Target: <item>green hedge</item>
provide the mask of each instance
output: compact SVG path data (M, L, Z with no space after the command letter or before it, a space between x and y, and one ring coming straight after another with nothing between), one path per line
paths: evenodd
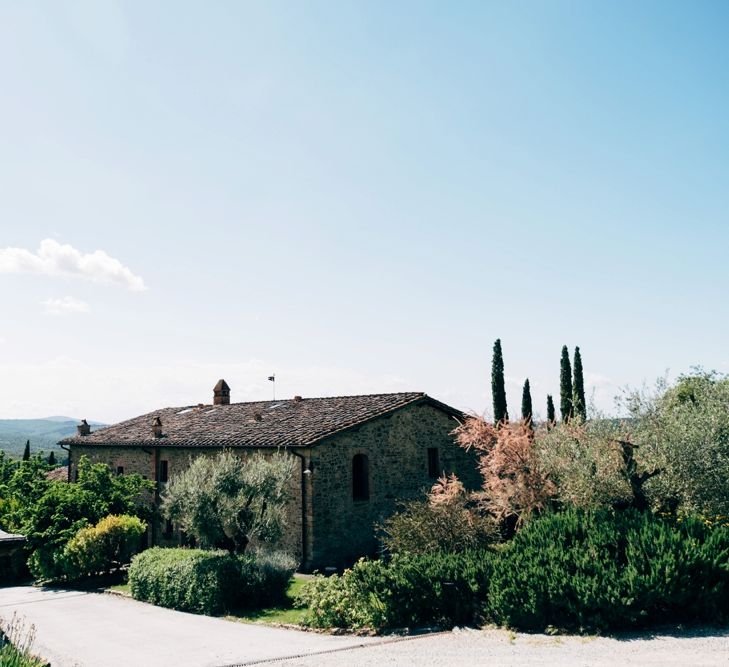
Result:
M290 557L283 555L250 555L235 557L224 551L207 551L195 549L165 548L154 547L136 556L132 561L129 572L129 581L132 595L136 599L183 611L205 614L219 614L235 608L254 608L284 596L286 588L296 565Z
M608 631L675 623L729 620L729 527L708 527L699 519L676 520L639 512L603 510L591 512L571 510L533 520L500 550L395 557L391 562L362 560L341 576L314 579L301 593L301 602L309 606L305 622L312 626L382 629L436 624L447 627L484 620L527 631L542 631L549 628L576 631Z
M341 576L318 577L304 587L299 602L309 607L304 623L313 627L344 627L377 629L411 627L437 624L450 626L475 622L479 615L480 601L485 598L492 565L492 554L486 551L456 553L437 553L425 556L397 555L390 562L361 560Z
M519 629L540 631L551 625L561 629L594 631L633 628L671 622L721 621L729 616L729 528L709 528L698 519L686 519L680 522L634 511L615 512L610 510L587 512L571 510L533 521L518 533L495 564L489 592L488 609L495 622Z

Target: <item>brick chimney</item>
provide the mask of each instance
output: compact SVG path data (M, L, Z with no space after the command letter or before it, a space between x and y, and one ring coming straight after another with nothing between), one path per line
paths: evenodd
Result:
M81 423L77 425L77 430L78 436L83 437L89 435L91 432L91 428L86 419L82 419Z
M162 423L160 417L156 416L152 423L152 432L154 438L162 438Z
M214 405L230 405L230 389L228 385L224 379L220 379L214 388Z

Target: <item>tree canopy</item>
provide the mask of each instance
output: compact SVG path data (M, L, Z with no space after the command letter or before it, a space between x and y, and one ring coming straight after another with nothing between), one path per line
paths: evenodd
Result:
M281 536L285 518L284 510L289 498L289 483L294 471L295 462L292 457L277 453L267 456L257 453L245 459L230 451L225 451L216 456L201 456L192 461L189 467L171 479L162 497L162 511L165 516L176 523L188 534L195 537L202 547L227 549L232 553L243 553L252 539L256 538L262 541L272 541Z

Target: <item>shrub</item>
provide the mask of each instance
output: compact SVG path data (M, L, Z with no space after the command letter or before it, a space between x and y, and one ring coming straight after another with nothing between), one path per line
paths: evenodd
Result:
M410 501L404 505L403 510L388 518L381 527L383 533L382 542L389 553L429 554L438 551L446 551L454 553L485 548L499 539L499 532L495 521L472 503L462 484L453 477L440 479L432 489L428 501Z
M299 602L309 607L304 623L313 627L345 627L381 630L388 628L421 626L435 624L450 627L454 625L474 622L479 614L481 602L485 596L492 564L492 553L487 551L475 551L458 554L437 553L419 556L397 555L390 562L361 560L340 576L318 577L306 585L299 598Z
M495 563L488 594L488 608L495 622L519 629L540 631L550 626L574 630L612 630L663 623L723 619L729 614L729 529L722 527L711 529L695 518L679 522L632 510L620 512L605 509L594 511L571 510L534 520L518 533Z
M295 566L293 559L282 555L277 556L249 555L236 557L224 551L208 551L196 549L165 548L154 547L134 557L128 573L132 596L136 599L183 611L205 614L219 614L234 608L253 608L283 596Z
M96 574L108 573L130 562L132 556L140 550L142 537L146 530L146 524L137 517L125 515L109 515L94 526L81 528L67 544L64 549L66 576L70 579L75 579Z
M297 561L288 554L280 552L259 552L239 558L241 565L242 593L240 605L250 608L257 608L277 603L284 600L286 591L291 578L297 567ZM244 562L250 563L250 567L243 567Z
M60 579L66 575L65 547L80 529L96 523L109 514L121 514L136 515L144 519L150 516L151 510L148 494L154 484L145 480L139 475L113 475L106 464L91 464L84 455L78 463L78 481L74 483L42 481L38 483L40 490L36 497L23 503L18 532L27 535L27 549L31 554L27 564L35 578L46 580Z

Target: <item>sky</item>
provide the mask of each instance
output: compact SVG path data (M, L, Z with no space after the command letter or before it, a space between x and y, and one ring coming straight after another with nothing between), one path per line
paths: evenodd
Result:
M611 413L620 390L685 372L695 365L728 372L729 202L729 6L722 2L346 2L162 2L97 0L53 2L3 0L0 11L0 418L67 416L113 422L162 407L210 402L215 381L226 378L234 401L269 399L275 372L277 398L420 390L459 408L489 414L491 345L502 339L509 411L518 414L523 380L529 377L536 413L545 416L547 392L558 396L561 345L581 348L588 393L598 409Z

